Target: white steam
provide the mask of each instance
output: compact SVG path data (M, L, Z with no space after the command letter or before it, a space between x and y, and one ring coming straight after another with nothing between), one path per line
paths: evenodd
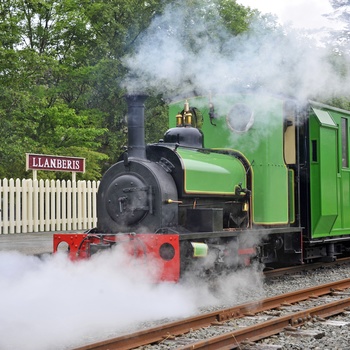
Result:
M0 252L0 322L1 328L0 349L5 350L19 349L28 350L69 349L136 329L142 322L185 317L195 313L202 306L216 304L229 300L233 303L238 297L239 293L261 289L261 275L254 269L249 277L242 275L233 275L221 280L228 285L218 284L215 293L210 292L206 283L190 278L186 284L161 283L157 285L150 280L143 264L131 263L120 250L116 249L96 255L89 260L72 262L64 255L60 253L43 259L14 252ZM239 289L244 285L244 290Z
M265 18L258 18L251 24L249 32L236 36L229 33L221 23L219 16L209 1L207 7L197 8L191 7L191 2L180 1L168 5L161 16L156 17L141 40L135 53L124 59L125 64L131 72L124 85L130 92L151 89L170 98L176 95L191 92L199 94L230 92L240 89L253 88L303 99L317 96L326 97L341 93L346 93L350 86L349 77L342 77L331 64L330 51L320 47L301 33L290 27L283 27Z

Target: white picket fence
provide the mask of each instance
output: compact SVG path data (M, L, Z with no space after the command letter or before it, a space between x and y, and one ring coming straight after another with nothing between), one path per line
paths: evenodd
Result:
M58 232L76 230L85 230L96 226L97 193L99 182L93 181L36 180L28 179L4 179L0 181L0 234L54 231Z

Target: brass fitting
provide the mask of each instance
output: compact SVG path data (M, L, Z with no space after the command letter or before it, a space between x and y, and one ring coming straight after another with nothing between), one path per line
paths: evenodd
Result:
M177 126L181 126L183 123L183 117L180 113L176 115L176 124Z
M244 202L242 207L242 211L244 212L248 212L249 206L248 202Z
M188 112L184 115L184 121L186 125L191 125L192 123L192 113Z

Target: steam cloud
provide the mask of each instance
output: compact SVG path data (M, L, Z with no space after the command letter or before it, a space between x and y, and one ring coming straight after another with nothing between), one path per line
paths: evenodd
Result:
M261 275L254 269L249 277L240 272L222 280L214 295L203 282L195 281L190 276L187 283L178 284L168 283L154 284L148 277L143 264L130 263L120 249L95 255L88 261L72 262L64 255L60 253L52 256L47 255L43 260L36 257L23 255L17 252L0 252L0 323L1 327L0 350L20 349L25 350L69 349L134 330L139 327L141 322L185 317L195 313L202 306L235 300L243 291L261 290Z
M341 76L330 62L330 51L316 44L314 39L308 38L294 29L280 26L262 18L256 18L251 24L249 32L236 36L231 35L220 22L219 15L209 2L208 7L194 8L184 0L169 4L161 16L156 17L147 31L140 40L136 53L124 59L124 64L132 71L125 84L129 92L150 89L171 98L178 94L193 92L200 94L230 92L248 88L259 89L273 93L281 94L303 100L312 97L328 98L336 94L347 94L350 84L349 78Z

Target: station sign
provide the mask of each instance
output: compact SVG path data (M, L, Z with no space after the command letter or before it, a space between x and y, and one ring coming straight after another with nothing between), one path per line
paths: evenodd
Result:
M40 170L49 171L72 172L78 172L85 173L85 158L72 157L60 156L47 155L35 154L26 153L26 170Z

